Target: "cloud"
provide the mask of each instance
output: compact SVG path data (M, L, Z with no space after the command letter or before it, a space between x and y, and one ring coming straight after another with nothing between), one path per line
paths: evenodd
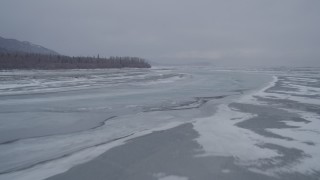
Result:
M133 1L127 0L57 0L53 1L33 0L22 1L16 0L2 0L0 11L1 35L7 37L30 41L53 49L61 53L69 55L94 55L113 56L120 55L139 56L160 62L169 59L173 61L182 61L182 59L204 59L227 64L241 64L245 65L270 63L278 65L289 64L299 64L320 65L320 35L320 25L318 21L320 14L320 1L316 0L231 0L201 0L197 1L189 0L137 0Z
M174 58L185 59L212 59L212 60L216 59L220 59L222 56L223 55L219 52L212 50L214 51L195 51L196 50L192 51L178 52L174 55L173 56Z

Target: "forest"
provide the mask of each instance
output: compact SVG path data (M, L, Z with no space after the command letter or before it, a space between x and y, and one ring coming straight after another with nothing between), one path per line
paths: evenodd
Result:
M150 68L151 66L146 60L141 58L135 57L118 57L100 58L99 55L96 57L73 57L61 55L49 55L41 54L19 53L0 53L0 69L4 70L9 69L87 69L110 68Z

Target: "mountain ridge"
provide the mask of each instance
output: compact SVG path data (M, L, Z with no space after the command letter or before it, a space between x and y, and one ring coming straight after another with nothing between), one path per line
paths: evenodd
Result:
M40 45L37 45L27 41L21 41L14 39L5 38L0 36L0 53L29 53L50 55L58 55L60 54L50 49L44 47Z

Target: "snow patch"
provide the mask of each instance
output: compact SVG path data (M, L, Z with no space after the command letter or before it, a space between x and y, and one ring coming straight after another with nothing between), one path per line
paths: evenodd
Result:
M167 175L164 173L159 173L152 175L159 180L187 180L190 178L180 176L172 175Z
M294 141L283 140L273 139L267 139L266 142L271 143L277 144L289 148L294 148L302 150L306 155L306 157L300 160L299 163L293 164L290 168L286 167L268 170L270 171L281 172L298 172L307 174L311 174L316 172L320 170L319 164L320 160L320 138L319 140L320 131L318 127L320 127L320 118L318 114L295 110L287 110L287 111L299 114L303 118L309 121L309 123L299 122L289 122L285 121L286 124L290 125L299 126L299 128L277 129L267 129L271 132L285 137L289 137L294 138Z
M256 115L241 112L234 110L230 109L227 105L220 105L217 112L214 116L205 118L198 119L194 124L194 129L201 135L195 140L202 146L205 151L205 156L224 156L229 157L231 156L240 161L239 163L249 164L254 163L259 163L260 160L265 159L272 158L280 156L276 151L256 146L260 144L263 137L248 130L235 126L235 124L241 121L249 119Z

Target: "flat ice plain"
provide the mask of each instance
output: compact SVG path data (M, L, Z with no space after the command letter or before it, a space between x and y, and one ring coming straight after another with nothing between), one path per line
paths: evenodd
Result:
M320 179L320 68L221 69L206 67L160 67L150 69L112 69L53 71L0 71L0 180L83 179L123 179L187 180L218 179Z

